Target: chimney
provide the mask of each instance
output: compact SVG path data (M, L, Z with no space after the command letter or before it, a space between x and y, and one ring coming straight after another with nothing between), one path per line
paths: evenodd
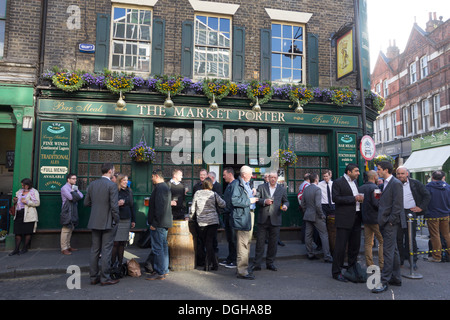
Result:
M389 40L389 46L387 49L386 56L388 59L392 59L396 58L399 54L399 49L396 45L396 42L394 38L393 43L394 44L391 44L391 40Z
M443 20L438 20L437 17L436 12L430 12L429 15L429 20L426 24L426 26L425 30L427 33L431 32L444 22L441 21Z

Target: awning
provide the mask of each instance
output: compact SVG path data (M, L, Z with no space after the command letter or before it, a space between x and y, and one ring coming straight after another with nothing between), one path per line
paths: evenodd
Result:
M430 171L441 170L444 163L449 159L450 155L450 145L433 148L415 151L413 151L411 155L404 164L403 166L407 168L411 172L426 172Z

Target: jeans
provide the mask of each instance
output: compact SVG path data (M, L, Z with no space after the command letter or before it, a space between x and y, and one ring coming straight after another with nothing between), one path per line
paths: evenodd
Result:
M152 252L154 256L154 262L153 267L154 271L160 275L169 274L169 252L167 239L168 229L164 228L156 228L156 230L150 230L152 247Z

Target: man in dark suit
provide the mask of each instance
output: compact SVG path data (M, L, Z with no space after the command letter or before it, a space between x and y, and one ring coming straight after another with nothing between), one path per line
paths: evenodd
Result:
M115 284L120 281L111 279L110 274L111 265L110 264L113 245L118 223L119 223L118 186L110 180L114 174L114 166L110 163L104 163L101 168L102 174L101 178L91 182L87 189L84 201L85 206L91 207L91 212L87 228L92 230L92 242L90 256L90 274L91 284L95 285L100 282L102 286ZM100 277L98 265L100 253L102 253Z
M263 257L266 237L268 233L268 247L266 257L266 268L273 271L277 271L274 262L276 256L278 240L280 231L280 227L282 223L282 213L288 209L289 205L286 188L284 186L277 183L278 175L275 171L269 174L269 183L264 183L258 186L257 191L257 195L259 199L257 203L260 207L258 215L258 226L257 239L255 251L255 259L252 268L255 271L261 270L261 265Z
M153 274L145 280L164 280L166 275L169 273L169 254L167 238L168 231L173 225L173 218L171 206L171 192L169 186L164 181L162 170L156 170L152 172L152 180L154 187L149 202L148 222L150 229L153 258L153 266L154 274Z
M415 271L417 268L417 243L416 239L417 219L416 221L417 215L423 215L426 213L431 196L425 186L420 181L409 178L409 172L406 167L401 166L396 169L396 177L403 183L403 190L404 218L407 222L407 215L411 213L413 216L412 228L413 250L413 267ZM407 228L399 228L397 236L397 243L400 255L400 262L402 266L405 259L409 261L410 252L408 230Z
M401 285L400 258L399 252L397 246L397 239L398 225L406 226L403 213L403 185L398 179L392 176L393 168L392 164L388 161L381 161L377 166L379 176L384 179L384 185L382 194L379 201L378 222L383 239L383 246L384 266L381 273L381 283L371 291L374 293L380 293L387 290L389 284L399 286Z
M318 175L314 173L309 174L310 185L304 189L304 190L301 202L301 206L304 213L303 219L305 222L305 244L309 260L316 259L316 257L313 251L313 238L314 228L318 231L321 240L324 257L325 262L332 262L332 258L330 252L328 234L326 224L326 217L323 211L321 203L322 192L318 185Z
M348 270L356 265L360 247L361 235L361 226L362 220L360 206L364 196L359 196L357 182L360 172L356 164L348 164L345 169L345 174L341 177L335 180L332 187L332 199L335 204L335 216L336 236L335 249L333 253L332 276L335 280L346 282L347 280L341 272L347 247L348 245Z

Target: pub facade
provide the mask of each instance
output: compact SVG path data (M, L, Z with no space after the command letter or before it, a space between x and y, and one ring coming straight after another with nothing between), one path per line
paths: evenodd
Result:
M302 221L297 198L298 188L307 172L317 172L320 177L323 169L332 169L334 178L341 176L347 163L357 163L363 171L366 164L359 151L359 139L366 133L371 134L377 111L370 106L361 107L357 68L353 65L348 72L344 70L348 63L357 63L348 56L354 56L354 2L349 0L337 4L333 1L310 2L272 1L249 1L145 0L137 1L121 0L67 3L63 1L49 0L44 23L44 69L36 86L33 167L32 179L41 196L36 246L58 246L59 218L61 203L60 189L65 183L65 175L71 171L77 175L79 188L84 194L90 182L101 177L101 163L112 162L116 171L129 175L136 205L136 232L145 229L147 213L144 201L152 192L151 172L160 168L168 181L174 168L181 168L189 199L202 167L215 172L222 185L222 169L231 166L237 173L244 163L253 168L253 184L262 183L264 173L270 171L274 153L288 149L298 157L297 162L279 167L280 180L288 189L290 207L283 217L282 237L296 236ZM139 162L130 158L130 149L142 142L154 149L156 157L150 162ZM90 210L79 203L80 222L75 232L86 236ZM353 55L340 56L342 47ZM365 1L360 1L360 12L364 13ZM72 241L81 241L82 237L74 236ZM346 101L338 100L350 92Z

